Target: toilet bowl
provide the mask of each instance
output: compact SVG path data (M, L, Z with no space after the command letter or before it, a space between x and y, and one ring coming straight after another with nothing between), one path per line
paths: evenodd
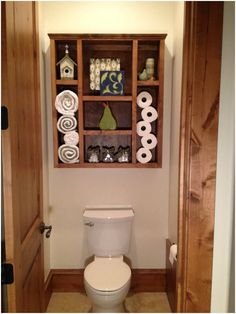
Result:
M93 305L92 311L106 313L104 312L115 313L124 312L123 302L125 298L128 293L130 286L131 275L131 271L129 267L123 260L123 255L118 257L95 257L94 261L88 265L85 269L84 274L84 283L86 292L91 301Z
M83 214L84 224L86 228L89 252L94 256L94 260L85 268L84 275L84 285L87 294L92 303L92 312L124 312L123 302L130 288L131 274L130 268L123 260L123 256L128 253L130 240L132 222L134 217L133 209L129 206L112 206L100 207L87 207Z

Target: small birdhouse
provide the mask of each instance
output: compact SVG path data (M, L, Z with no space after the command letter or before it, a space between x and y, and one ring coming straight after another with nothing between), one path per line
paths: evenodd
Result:
M69 53L69 49L68 51L69 46L67 45L65 45L65 56L57 63L57 67L59 64L60 70L60 78L63 79L74 79L75 67L77 64L70 58Z

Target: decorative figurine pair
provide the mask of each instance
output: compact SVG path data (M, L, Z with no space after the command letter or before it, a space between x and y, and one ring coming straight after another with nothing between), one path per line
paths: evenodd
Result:
M115 153L115 148L114 146L110 147L105 146L103 147L102 148L102 156L101 161L107 163L111 163L117 161L121 163L124 162L129 162L130 158L130 147L125 147L125 148L121 146L119 147L117 153ZM92 147L94 146L90 146L88 149L87 153L88 157L88 161L91 163L98 163L100 160L100 147L98 146Z

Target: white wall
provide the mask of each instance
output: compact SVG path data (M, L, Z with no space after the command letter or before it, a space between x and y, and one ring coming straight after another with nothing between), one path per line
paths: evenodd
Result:
M43 33L45 44L44 52L46 56L46 86L48 117L49 174L50 223L54 226L51 238L51 268L79 268L84 266L85 259L88 255L84 235L84 229L82 221L82 213L85 206L91 204L129 204L133 206L135 211L135 218L130 256L134 268L165 268L165 240L168 235L169 180L170 136L170 119L172 80L172 63L174 28L174 12L176 4L172 2L41 2L44 27ZM163 169L53 169L53 150L51 119L50 71L49 50L49 40L46 33L61 33L59 32L90 33L167 33L166 46L164 104L164 128L163 151Z
M212 286L212 293L211 312L228 312L229 294L230 281L235 279L235 273L231 274L231 258L232 240L235 236L232 232L233 223L234 219L233 215L234 207L234 128L235 88L235 75L234 71L235 61L235 53L234 49L235 45L235 36L234 32L235 28L234 21L234 2L225 2L224 7L223 41L221 78L220 101L219 130L218 137L217 173L216 188L215 226L214 239L213 271Z
M168 236L171 242L177 243L178 214L178 194L179 172L179 146L180 124L181 93L182 67L183 41L184 7L184 2L177 2L176 4L174 24L174 53L173 59L172 96L171 119L171 131L170 154L170 186L169 201Z

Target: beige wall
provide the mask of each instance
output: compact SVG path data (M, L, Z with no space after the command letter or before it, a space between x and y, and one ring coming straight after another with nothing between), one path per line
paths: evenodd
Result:
M79 268L84 266L85 259L88 255L82 219L82 213L85 205L108 204L128 204L133 206L135 211L135 218L130 255L133 266L137 268L165 268L165 240L168 235L169 183L170 135L170 119L172 84L172 62L174 39L174 11L177 3L171 2L71 2L41 2L44 27L43 31L46 74L46 92L48 116L49 179L49 196L50 208L49 212L50 222L53 226L53 231L50 241L50 258L51 268ZM163 169L53 169L53 149L51 119L49 41L47 36L49 32L54 33L66 32L87 33L167 33L165 63L164 119Z
M173 63L172 92L171 123L171 131L170 154L170 183L169 204L168 233L170 241L177 243L178 211L178 190L179 168L179 145L180 123L181 90L182 68L183 39L184 10L184 2L177 2L175 7L174 30L175 30L174 35Z
M221 313L228 312L235 313L234 304L235 295L234 292L234 281L235 279L234 266L231 268L231 262L234 265L235 261L232 249L234 244L232 242L235 236L233 230L235 199L234 173L235 151L235 82L235 72L234 68L235 64L235 2L225 2L224 7L223 39L222 56L221 81L220 96L218 145L216 190L215 219L214 244L213 267L211 312L216 312Z

